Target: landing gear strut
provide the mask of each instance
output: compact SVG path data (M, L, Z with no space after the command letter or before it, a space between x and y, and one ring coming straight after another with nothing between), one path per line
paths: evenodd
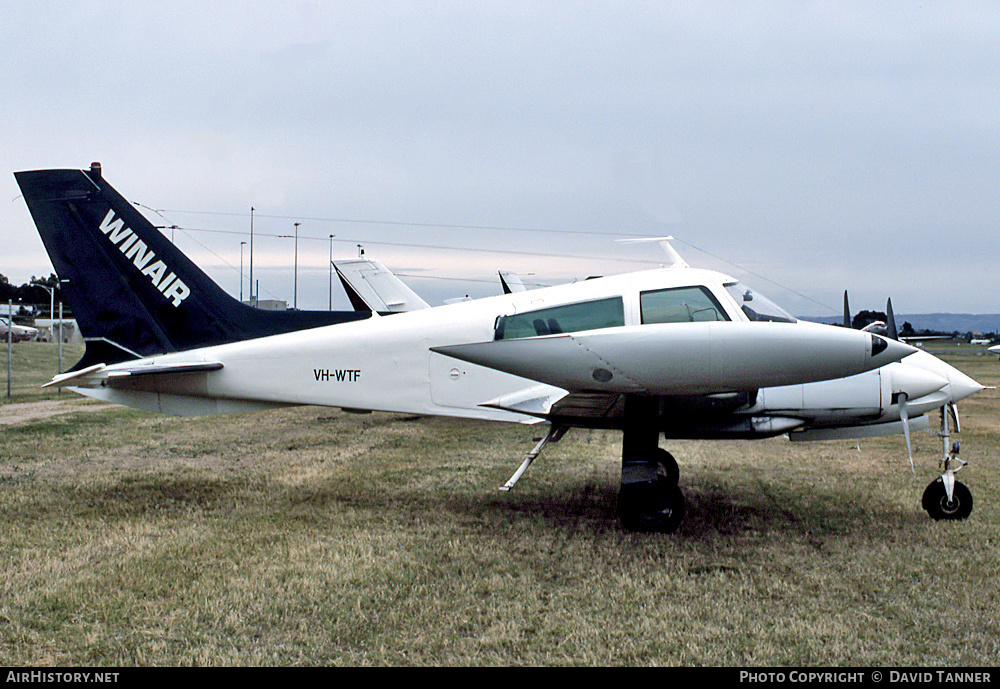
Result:
M941 407L941 435L944 451L944 456L939 463L943 470L943 474L928 485L923 494L922 506L928 513L930 517L936 520L963 520L969 517L973 508L973 499L970 490L963 484L955 480L955 474L968 464L959 458L960 444L956 441L950 448L949 411L947 407ZM957 412L955 412L956 430L958 425Z
M645 403L647 414L636 414L631 416L638 421L625 428L623 439L622 474L618 505L619 518L624 528L633 531L671 533L679 527L685 514L685 499L678 486L679 469L676 462L669 452L658 447L659 434L655 422L655 411L648 408L651 403Z

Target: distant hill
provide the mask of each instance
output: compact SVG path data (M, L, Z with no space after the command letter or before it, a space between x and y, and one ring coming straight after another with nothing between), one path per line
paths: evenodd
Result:
M902 327L904 322L909 322L917 332L927 330L948 333L954 332L965 333L969 332L988 333L995 333L1000 332L1000 314L958 314L935 313L931 314L896 314L895 319L898 327ZM831 316L827 317L802 317L802 320L825 323L842 323L842 317Z

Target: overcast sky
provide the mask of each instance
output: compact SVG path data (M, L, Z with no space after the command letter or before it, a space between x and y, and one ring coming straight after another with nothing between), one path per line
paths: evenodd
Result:
M255 207L255 270L261 297L293 300L294 239L299 221L299 307L327 308L330 243L336 256L356 256L359 243L434 304L449 296L499 293L496 269L512 269L545 284L654 266L661 256L656 246L617 243L621 236L676 235L676 247L691 265L719 269L746 280L800 316L837 313L846 288L855 308L882 308L889 295L897 312L1000 312L998 209L1000 205L1000 6L995 2L546 3L536 2L104 2L6 2L0 10L1 82L0 272L16 283L52 270L11 172L46 167L81 168L100 160L105 178L158 225L178 225L174 241L233 295L240 295L240 242L248 240L251 207Z

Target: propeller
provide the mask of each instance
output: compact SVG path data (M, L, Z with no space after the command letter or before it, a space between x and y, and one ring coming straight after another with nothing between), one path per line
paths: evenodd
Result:
M905 392L900 392L896 398L899 409L899 413L903 428L903 432L906 442L911 472L915 474L908 410L907 406L908 396ZM884 324L877 322L868 325L863 329L873 331L881 331L884 326L885 331L884 336L894 340L900 340L890 297L886 305L886 320ZM848 300L848 293L845 289L844 296L844 327L853 327ZM958 416L957 408L953 403L949 403L948 408L952 413L957 427L958 421Z
M875 321L862 328L863 330L875 333L894 340L899 340L899 336L892 307L891 298L888 298L886 306L886 322ZM848 293L845 289L844 296L844 303L843 326L850 328L854 326L850 312L848 297Z
M909 420L907 406L908 397L906 393L898 393L898 401L900 417L903 425L903 433L906 441L910 465L911 469L911 473L915 473L912 451Z
M899 338L894 316L892 307L891 298L887 299L886 314L886 318L887 336L894 340L898 340Z

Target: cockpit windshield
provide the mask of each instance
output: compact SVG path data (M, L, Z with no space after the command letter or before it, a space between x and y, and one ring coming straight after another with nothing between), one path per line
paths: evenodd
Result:
M734 282L725 284L727 290L751 321L763 321L795 323L796 319L776 304L758 292L751 289L741 282Z

